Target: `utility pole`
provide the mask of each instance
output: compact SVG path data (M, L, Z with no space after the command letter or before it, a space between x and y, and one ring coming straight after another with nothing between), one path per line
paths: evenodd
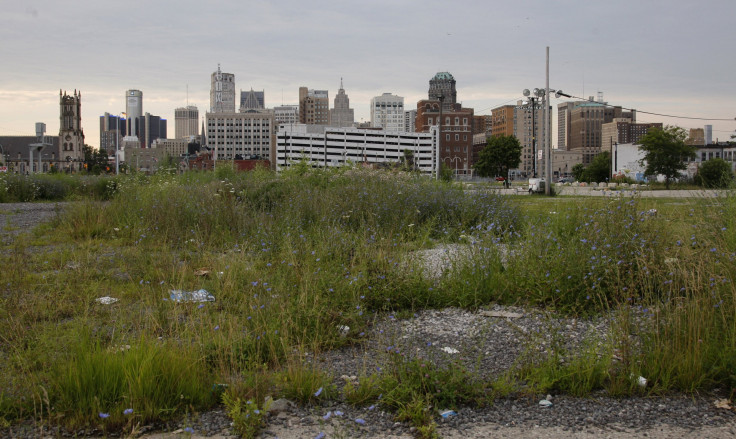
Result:
M440 94L442 95L437 96L440 103L439 110L439 115L438 128L439 138L437 143L436 162L436 179L439 180L440 178L441 163L440 162L440 155L442 136L442 114L443 107L444 95Z
M544 101L545 127L544 128L545 138L545 170L546 176L545 195L551 195L552 176L551 175L551 142L550 129L549 98L550 89L549 88L549 45L546 48L546 83Z

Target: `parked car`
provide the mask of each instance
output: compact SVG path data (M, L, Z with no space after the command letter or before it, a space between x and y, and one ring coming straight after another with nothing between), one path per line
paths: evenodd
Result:
M557 180L558 183L570 183L574 182L574 178L570 177L562 177Z
M505 177L499 176L498 176L494 178L496 179L494 180L501 182L505 181Z

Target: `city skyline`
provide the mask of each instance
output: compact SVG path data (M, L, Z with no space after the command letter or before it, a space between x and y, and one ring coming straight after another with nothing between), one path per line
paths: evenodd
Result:
M49 1L7 5L0 21L0 60L0 135L32 135L35 122L46 122L50 136L59 133L58 89L82 91L82 125L88 145L99 146L99 117L106 112L116 116L125 111L124 91L134 89L144 92L143 110L173 122L175 108L197 105L201 120L209 109L210 77L220 63L223 72L235 74L235 91L264 90L268 109L283 104L298 104L299 86L326 90L335 97L342 77L357 122L370 120L370 100L386 92L405 97L405 110L414 109L417 101L427 98L428 82L437 72L448 71L457 79L457 100L480 116L499 106L521 100L523 88L545 87L545 47L550 46L550 86L587 99L601 91L609 104L638 109L637 120L698 128L713 124L713 139L727 140L736 128L736 109L727 97L735 61L726 56L736 33L729 20L736 8L729 1L648 3L625 1L602 5L574 0L561 4L534 0L520 5L495 5L480 1L463 2L451 8L439 1L357 4L329 1L305 2L228 2L215 6L194 2L146 4L144 16L114 15L102 4L85 1L76 2L74 7ZM675 119L649 115L644 112L728 120ZM238 23L243 16L249 16L248 27ZM553 120L553 142L556 146L556 124ZM552 99L554 117L557 103L565 101Z

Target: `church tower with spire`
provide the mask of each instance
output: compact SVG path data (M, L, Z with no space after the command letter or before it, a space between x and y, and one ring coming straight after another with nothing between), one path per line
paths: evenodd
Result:
M74 91L73 95L69 95L64 91L60 90L60 104L59 159L63 162L67 162L66 168L73 171L81 169L84 158L84 134L81 125L81 92Z

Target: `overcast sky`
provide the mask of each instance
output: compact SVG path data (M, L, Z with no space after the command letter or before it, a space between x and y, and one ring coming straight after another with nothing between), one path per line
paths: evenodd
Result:
M59 90L82 92L82 123L88 145L99 146L99 116L106 112L117 114L125 111L124 91L134 88L143 91L143 111L168 119L169 136L174 134L174 109L188 103L199 107L201 119L209 108L210 75L220 63L223 72L234 73L236 90L265 90L266 107L297 103L299 86L329 90L331 107L342 77L356 121L369 120L369 99L387 91L404 97L407 110L427 96L428 82L437 71L448 71L456 78L458 100L478 114L489 114L492 108L520 100L524 88L545 87L545 47L550 46L550 86L583 98L603 92L606 102L639 110L638 121L672 124L690 128L713 124L715 137L725 141L736 128L736 106L732 97L736 79L736 63L734 55L736 4L733 0L638 0L442 1L375 0L361 3L349 0L213 1L128 0L121 2L37 0L22 1L0 0L0 135L34 135L34 122L46 122L48 135L59 134ZM642 111L681 116L720 119L729 121L706 121L647 116Z

